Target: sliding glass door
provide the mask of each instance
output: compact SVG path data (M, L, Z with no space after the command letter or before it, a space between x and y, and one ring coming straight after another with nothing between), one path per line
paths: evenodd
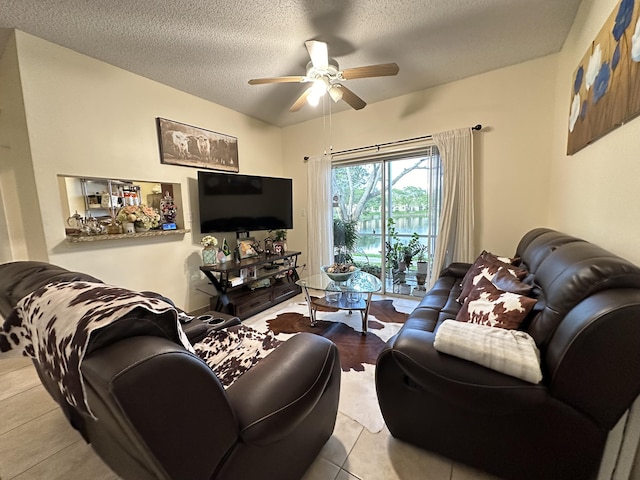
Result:
M434 250L439 218L442 175L440 160L435 147L429 147L418 155L392 157L346 164L336 164L333 169L334 244L337 261L347 260L382 279L386 293L420 296L424 293L424 285L431 275L430 260ZM422 273L426 264L427 272ZM417 270L419 259L421 268Z

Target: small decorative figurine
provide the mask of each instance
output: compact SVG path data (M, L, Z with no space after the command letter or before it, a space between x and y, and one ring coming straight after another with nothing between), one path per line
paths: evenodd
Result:
M160 202L160 209L162 217L162 224L171 224L175 225L175 221L177 212L177 208L174 203L172 196L167 191L165 195Z

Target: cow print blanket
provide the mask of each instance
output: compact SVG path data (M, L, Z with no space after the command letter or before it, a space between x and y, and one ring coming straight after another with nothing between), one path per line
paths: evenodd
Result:
M243 325L239 325L223 330L210 332L202 341L194 345L195 352L214 372L222 384L226 388L232 384L235 380L275 349L281 343L271 332L263 333Z
M35 358L54 382L69 404L93 416L86 402L83 380L80 371L81 363L89 346L89 340L105 327L118 321L137 320L143 319L155 321L176 343L181 344L190 352L194 351L179 323L177 310L171 303L150 292L141 293L100 283L78 282L56 282L48 284L23 298L0 328L0 351L7 351L14 348L21 349L24 355Z

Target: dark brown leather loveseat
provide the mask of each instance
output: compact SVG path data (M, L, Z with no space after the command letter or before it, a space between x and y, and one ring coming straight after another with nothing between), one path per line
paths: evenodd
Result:
M470 265L455 263L444 271L399 332L379 356L376 369L376 384L380 407L392 436L503 478L571 480L596 478L608 433L640 393L640 269L627 261L591 243L553 230L541 228L527 233L517 246L516 253L530 273L538 295L538 303L521 326L534 340L539 350L543 379L539 384L530 383L454 356L439 352L433 345L437 330L444 320L455 318L459 308L460 283Z
M317 335L300 334L284 342L225 389L211 369L199 358L171 339L154 323L129 318L100 332L100 341L92 337L81 370L88 404L95 418L70 405L51 382L46 365L33 360L43 384L58 403L71 423L104 461L122 478L134 480L155 479L279 479L300 479L333 432L337 411L341 372L338 351L333 343ZM15 262L0 265L0 313L6 320L20 299L43 286L56 281L77 281L100 282L93 277L41 262Z

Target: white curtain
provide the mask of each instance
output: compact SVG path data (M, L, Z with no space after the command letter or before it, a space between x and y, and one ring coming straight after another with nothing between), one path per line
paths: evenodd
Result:
M434 280L438 277L440 271L451 262L471 262L475 259L474 238L474 202L473 179L473 139L471 127L434 134L432 137L440 153L443 169L443 186L442 207L432 269Z
M332 179L331 158L328 154L309 157L307 179L308 183L307 200L308 209L307 216L308 253L307 262L309 274L320 273L320 266L333 264L333 233L332 202Z

